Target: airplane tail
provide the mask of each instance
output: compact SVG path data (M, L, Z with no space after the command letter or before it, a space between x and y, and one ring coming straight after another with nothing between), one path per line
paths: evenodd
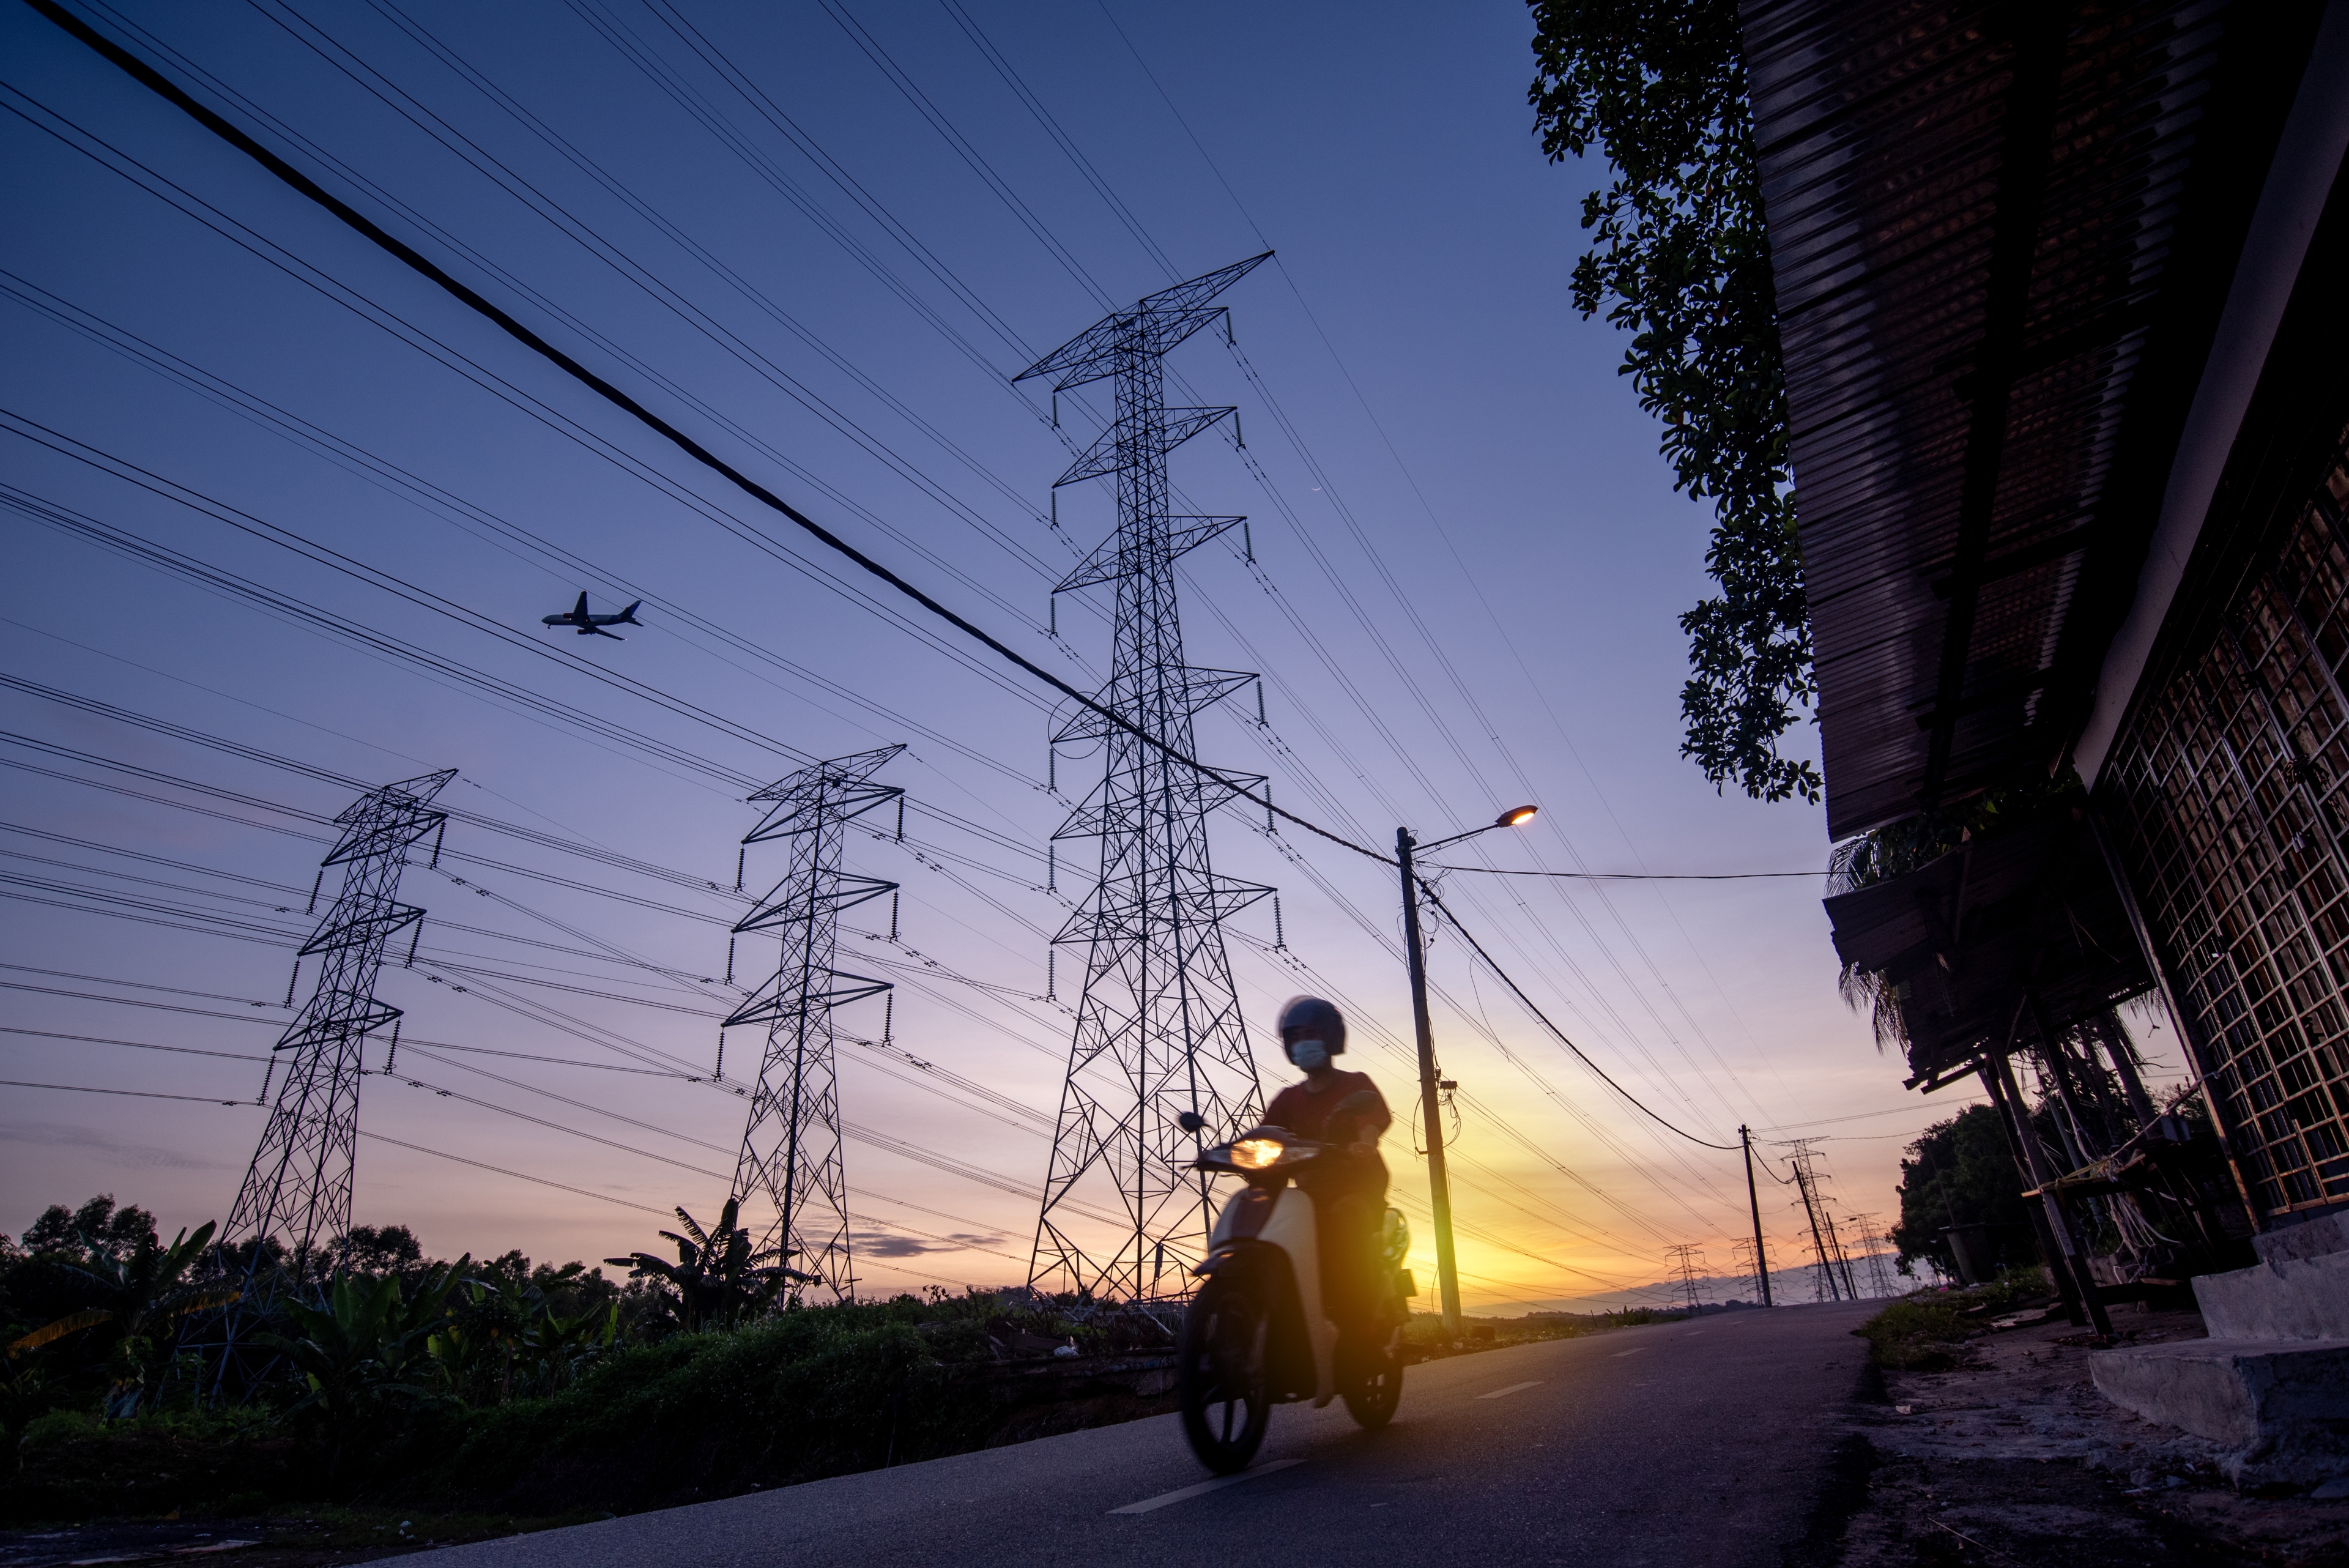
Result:
M640 599L632 602L617 614L615 619L615 624L642 625L636 618L636 612L644 601Z

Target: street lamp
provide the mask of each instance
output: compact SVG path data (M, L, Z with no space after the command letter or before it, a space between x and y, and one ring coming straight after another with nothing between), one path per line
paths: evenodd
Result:
M1414 852L1436 850L1496 828L1521 826L1535 817L1538 808L1526 805L1503 813L1491 823L1422 846L1407 828L1397 828L1396 849L1403 900L1408 971L1413 1008L1441 1305L1447 1336L1459 1334L1461 1311L1446 1167L1438 1096L1446 1085L1438 1081L1433 1042L1418 909Z

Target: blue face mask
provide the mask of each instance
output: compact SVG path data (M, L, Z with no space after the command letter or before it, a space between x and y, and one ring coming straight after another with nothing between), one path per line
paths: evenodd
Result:
M1294 1065L1309 1073L1327 1066L1331 1059L1326 1044L1318 1038L1290 1042L1286 1046L1287 1054Z

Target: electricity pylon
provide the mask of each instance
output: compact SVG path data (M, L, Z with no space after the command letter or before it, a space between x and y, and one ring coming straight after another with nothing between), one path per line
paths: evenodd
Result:
M771 932L779 940L778 968L721 1024L719 1067L722 1075L723 1029L764 1023L767 1035L731 1190L742 1204L737 1222L840 1300L853 1299L854 1283L835 1060L834 1009L892 990L889 982L835 971L839 913L895 889L898 884L841 871L844 825L904 793L867 781L905 747L895 745L812 763L748 798L771 808L741 843L745 846L787 839L791 857L785 874L735 928L730 940L728 980L732 981L735 942L743 935Z
M1815 1139L1800 1138L1780 1144L1795 1151L1788 1157L1812 1232L1816 1262L1815 1300L1858 1299L1858 1294L1824 1196L1818 1189L1818 1179L1811 1162L1816 1158Z
M1758 1260L1759 1256L1755 1243L1750 1240L1740 1240L1733 1242L1733 1266L1751 1279L1754 1287L1755 1303L1759 1305L1766 1293L1763 1287L1763 1272Z
M1111 677L1095 699L1124 725L1084 709L1052 733L1051 743L1099 742L1103 775L1053 836L1099 839L1099 877L1053 940L1087 949L1086 973L1030 1264L1030 1285L1136 1301L1185 1291L1212 1222L1207 1177L1188 1168L1199 1147L1242 1131L1261 1115L1262 1098L1222 935L1221 921L1271 890L1213 873L1206 819L1250 774L1209 778L1167 754L1193 755L1195 714L1254 679L1249 674L1193 667L1185 662L1173 562L1243 519L1168 514L1167 453L1236 410L1165 407L1162 356L1226 312L1212 299L1268 257L1260 255L1162 291L1107 317L1014 378L1051 377L1054 393L1107 378L1113 385L1114 421L1054 484L1114 476L1117 531L1054 587L1054 594L1104 585L1115 589ZM1083 1241L1073 1228L1086 1210L1118 1214L1121 1234ZM1202 1117L1202 1131L1182 1130L1184 1114Z
M411 928L410 958L424 910L396 899L409 846L444 829L447 815L429 805L456 774L446 770L385 786L360 798L334 819L343 831L317 874L341 866L344 878L328 912L296 955L295 980L304 958L322 958L310 998L275 1044L261 1097L265 1102L282 1054L285 1076L219 1242L230 1273L242 1275L243 1300L229 1314L223 1329L233 1348L239 1320L255 1320L274 1295L313 1290L339 1260L326 1254L350 1227L363 1050L368 1038L388 1029L394 1051L400 1010L380 1002L374 992L388 943L399 930Z
M1899 1293L1885 1255L1892 1245L1890 1239L1877 1226L1876 1216L1869 1214L1853 1214L1847 1217L1857 1231L1857 1241L1861 1250L1864 1271L1870 1282L1869 1295L1882 1299Z
M1666 1248L1672 1260L1671 1278L1679 1284L1688 1312L1693 1316L1700 1309L1699 1290L1700 1271L1704 1265L1702 1249L1692 1244L1675 1244Z

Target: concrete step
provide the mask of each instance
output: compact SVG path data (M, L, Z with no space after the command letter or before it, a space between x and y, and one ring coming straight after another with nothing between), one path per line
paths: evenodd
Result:
M2113 1349L2090 1357L2090 1371L2095 1386L2107 1399L2143 1417L2229 1446L2235 1451L2223 1464L2230 1479L2239 1484L2314 1484L2349 1474L2349 1338L2295 1340L2214 1338Z
M2192 1283L2209 1331L2213 1339L2288 1341L2349 1340L2349 1251L2313 1256L2281 1256L2239 1270L2195 1277Z

